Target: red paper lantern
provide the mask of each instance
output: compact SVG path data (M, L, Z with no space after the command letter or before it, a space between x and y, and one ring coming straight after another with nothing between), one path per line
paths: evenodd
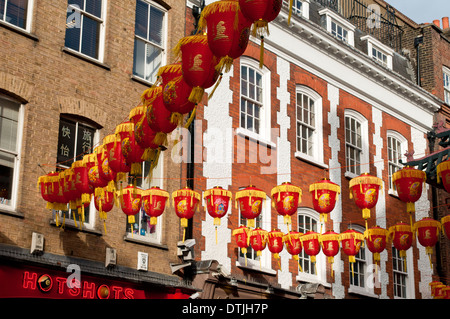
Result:
M47 202L46 209L52 209L59 210L60 208L58 204L59 199L60 187L60 174L57 172L52 172L38 178L38 186L39 186L42 198Z
M258 227L252 230L249 230L248 235L249 242L252 248L252 249L256 251L256 255L257 257L261 256L262 252L265 248L267 244L268 238L268 232Z
M431 292L431 294L434 298L435 294L435 291L436 287L441 286L439 285L443 285L443 283L439 281L433 281L429 283L430 288Z
M389 228L389 238L392 242L393 246L399 251L399 256L405 260L406 256L406 251L412 246L413 236L412 226L403 222L401 222ZM406 261L405 264L406 267Z
M302 244L300 238L300 237L304 234L299 232L293 231L289 232L283 236L283 242L285 245L287 251L292 255L293 259L297 261L299 270L302 271L302 270L301 266L299 262L299 256L297 256L301 253L302 249Z
M230 201L232 197L232 193L230 191L226 190L219 186L215 187L204 192L203 197L206 203L206 208L209 215L214 218L214 223L216 231L216 245L217 243L217 226L220 225L221 218L225 216L228 211Z
M124 214L128 216L128 222L131 227L131 231L133 234L133 226L136 221L135 219L135 215L138 214L141 208L141 204L142 190L133 185L130 185L116 192L120 203L121 208Z
M127 121L120 124L116 126L115 134L120 136L121 144L121 150L126 162L130 167L130 175L138 175L142 174L142 157L145 151L137 143L135 139L134 130L134 125L132 121Z
M157 218L162 215L165 209L166 203L169 197L169 193L167 191L163 190L156 186L149 189L142 191L142 204L144 211L150 218L150 225L157 225Z
M131 167L127 162L122 152L122 146L121 139L120 135L112 134L106 136L103 140L103 144L106 150L107 159L108 159L107 165L112 171L115 176L115 180L120 180L124 178L129 171L130 173ZM105 163L103 161L102 166L103 173L104 171L103 166Z
M98 172L100 179L104 181L111 189L114 188L114 182L116 178L117 174L110 168L109 163L109 158L106 145L102 144L100 145L94 149L94 154L97 154Z
M309 190L312 196L313 205L314 209L320 214L320 221L327 221L327 217L330 212L334 209L340 193L340 186L325 178L320 181L312 184L311 183Z
M74 170L73 168L69 168L64 170L64 187L63 192L64 198L68 201L70 210L71 209L76 209L77 207L77 203L76 205L77 200L81 197L81 192L76 188L75 183L75 179Z
M188 219L191 219L194 215L195 212L198 208L198 204L201 198L200 194L192 190L188 187L177 190L172 193L173 206L175 210L176 215L180 218L181 227L183 227L183 243L185 239L185 231L188 226Z
M91 161L95 164L90 166L88 173L88 177L90 185L95 189L98 188L102 188L107 186L108 185L108 181L104 179L102 179L100 175L101 167L98 161L98 157L97 154L99 150L99 146L94 149L94 153L89 156L89 161Z
M101 188L100 187L95 189L94 196L94 203L96 208L99 212L99 216L102 221L103 219L104 228L106 234L106 225L107 213L111 211L114 206L114 191L108 191L107 187Z
M178 123L172 121L172 113L165 106L163 102L162 92L162 88L160 86L153 103L147 107L147 111L146 116L149 127L157 134L154 139L154 143L158 145L166 144L167 134L171 132L177 128Z
M444 188L447 192L450 192L450 159L446 159L448 160L442 162L438 164L436 168L436 173L437 181L439 184L442 180L442 184Z
M90 183L89 184L89 179L88 172L91 165L87 165L88 161L86 156L81 160L76 161L70 166L74 169L75 186L81 194L81 200L82 204L90 203L91 199L94 189Z
M271 253L274 254L274 258L277 259L279 264L280 257L279 254L283 249L284 245L283 244L283 239L284 233L277 229L275 229L268 233L268 248Z
M441 224L440 222L435 220L431 218L426 217L415 223L413 228L417 235L417 238L420 244L426 248L426 253L429 257L430 267L432 267L431 255L433 252L433 248L436 244L439 239Z
M365 231L365 236L367 247L373 254L373 257L376 264L380 261L380 254L386 247L388 235L388 231L386 229L376 226Z
M171 122L180 125L182 124L183 114L186 114L190 112L195 108L196 104L190 101L189 98L193 88L184 81L181 64L177 63L161 67L158 72L158 76L161 78L161 82L163 103L166 109L171 112Z
M349 229L339 235L339 241L341 242L342 248L345 254L348 255L352 270L352 276L353 274L353 265L356 261L355 257L358 253L361 247L364 243L364 236L363 234L352 229Z
M193 103L199 103L203 97L204 89L211 87L216 81L219 75L215 68L217 64L217 60L209 47L207 35L198 34L197 35L188 36L181 39L174 50L177 55L181 53L182 69L183 79L192 89L188 100Z
M304 252L309 256L310 256L311 262L316 263L316 257L319 253L321 248L320 245L319 238L320 234L316 232L312 231L307 231L305 234L300 237L302 244Z
M149 161L156 155L156 151L159 145L153 142L156 136L156 132L153 131L148 124L146 112L146 107L142 105L133 108L130 112L129 117L130 121L134 124L134 135L135 141L139 146L140 148L144 150L143 154L140 158L144 161Z
M339 252L339 234L331 230L319 235L319 242L321 245L322 251L327 258L328 262L331 264L335 263L334 262L334 256L336 256ZM333 269L331 266L331 274L333 277Z
M367 219L370 218L370 209L374 207L377 204L379 192L382 186L382 181L379 177L372 176L367 173L360 174L361 175L350 180L349 184L350 192L350 199L354 199L356 204L362 211L362 215L365 220L366 226L367 230Z
M450 215L447 215L441 219L442 230L445 234L448 239L450 239Z
M402 169L397 171L392 174L392 182L396 189L400 200L407 203L407 212L410 213L411 225L412 223L412 215L415 211L415 202L421 197L423 185L426 180L426 172L410 167L406 167Z
M228 72L233 64L233 60L241 56L247 47L250 34L250 29L252 22L245 18L239 8L239 2L236 0L220 0L212 3L206 6L202 11L199 22L199 30L203 30L207 28L208 45L214 55L220 59L216 67L219 72L223 71Z
M441 292L442 290L443 299L450 299L450 286L448 285L443 288L442 288Z
M302 191L299 187L295 186L288 182L286 182L271 189L272 206L275 207L279 215L283 216L285 224L292 224L291 216L297 212L297 209L302 199Z
M232 231L232 235L236 238L235 239L237 245L241 250L245 257L245 264L247 267L247 260L246 256L247 252L247 249L249 245L248 240L248 233L250 229L247 227L242 225Z
M255 220L260 214L266 197L266 193L259 189L251 185L244 189L237 192L235 198L236 209L239 202L240 213L242 217L247 219L247 227L255 227Z
M239 0L239 6L243 14L248 20L253 22L253 28L252 32L253 36L259 36L261 39L260 68L263 64L264 48L263 42L264 36L269 34L269 29L268 24L275 19L278 15L281 9L283 1L281 0Z

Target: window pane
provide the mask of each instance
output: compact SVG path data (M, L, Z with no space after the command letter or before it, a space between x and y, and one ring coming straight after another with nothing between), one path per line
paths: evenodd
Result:
M156 79L156 74L158 70L162 65L162 50L150 44L146 44L146 70L145 79L149 81L154 82Z
M18 116L18 106L16 103L6 100L0 100L0 148L14 152L17 152L16 145L17 136Z
M26 20L28 0L9 0L7 1L6 10L6 14L5 21L10 23L21 28L25 28L26 26Z
M101 18L102 0L86 0L86 6L85 11L94 15L100 18Z
M83 30L82 39L81 53L82 53L94 58L98 58L98 51L100 24L94 20L83 15L83 22L82 26Z
M138 0L137 3L136 8L135 29L135 34L145 39L147 39L148 29L147 31L148 25L148 4L142 1Z
M14 166L15 156L10 154L0 152L0 204L9 205L11 204L10 201L12 197L12 186L13 180Z
M6 0L0 0L0 20L3 20L4 18L5 1Z
M145 43L142 41L135 38L134 52L133 73L133 74L142 78L144 78L145 70Z
M95 132L95 130L89 127L85 126L81 124L78 124L77 141L76 154L77 158L82 158L78 156L80 155L89 153L93 151L92 146L93 148L93 139Z
M162 41L163 41L162 37L163 21L164 13L160 10L156 9L155 7L151 6L150 11L150 18L149 35L149 39L147 40L151 41L156 44L162 46Z
M68 5L73 5L80 8L82 10L84 10L84 0L68 0Z
M65 41L65 45L66 47L74 50L79 51L80 40L81 34L81 28L77 27L69 27L71 28L66 28ZM72 12L67 12L67 16L66 19L69 19L72 14ZM81 20L83 20L83 16L82 15Z

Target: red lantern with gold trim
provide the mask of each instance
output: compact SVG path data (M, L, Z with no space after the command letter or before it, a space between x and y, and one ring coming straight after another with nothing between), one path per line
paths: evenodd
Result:
M145 212L150 218L150 225L157 225L157 218L162 215L165 209L167 201L169 197L169 193L167 191L163 190L156 186L147 189L142 191L142 206Z
M159 87L159 91L155 93L156 96L151 106L147 107L147 111L146 116L149 127L157 134L154 139L154 143L160 145L167 144L167 134L170 133L177 128L178 123L172 121L172 113L165 106L163 102L162 89L163 88Z
M301 240L304 252L310 257L311 262L316 263L316 257L319 253L321 248L320 245L319 238L320 234L316 232L312 231L307 231L304 235L300 236L300 240Z
M355 203L362 211L362 216L365 221L367 230L367 219L370 218L370 209L374 207L377 203L378 199L379 191L382 187L383 183L381 179L377 177L369 175L368 173L364 173L350 180L349 184L350 192L350 199L354 199Z
M320 214L320 221L327 221L327 217L330 212L334 209L339 196L341 190L339 185L336 184L325 178L320 181L310 185L309 190L312 196L313 205L314 209Z
M232 193L230 191L226 190L219 186L215 187L204 192L203 197L206 203L206 208L209 215L214 218L214 223L216 231L216 245L217 243L217 226L220 225L221 219L223 217L227 214L229 206L230 201L232 197Z
M345 254L349 257L349 262L351 263L352 275L354 270L353 264L357 261L355 257L359 252L362 245L364 245L364 236L363 234L352 229L348 229L339 235L339 241L341 242L342 248Z
M269 250L273 255L276 260L278 260L278 264L280 265L280 258L279 254L283 249L284 245L283 243L283 239L284 233L277 229L274 229L268 233L268 248Z
M42 198L47 202L46 207L48 209L58 209L54 207L57 206L58 200L58 196L60 189L60 174L57 172L52 172L45 175L39 177L38 182L38 186L39 186Z
M106 136L103 140L103 144L106 149L106 153L108 158L108 163L107 163L109 167L113 172L115 176L116 180L123 179L127 173L131 171L131 165L128 164L122 152L122 144L120 135L112 134ZM102 164L102 169L104 168L103 166L105 163L104 161Z
M406 167L402 169L397 171L392 174L392 181L397 191L400 200L407 203L407 211L410 215L411 225L412 223L412 215L415 211L415 202L421 197L423 185L426 180L426 172L416 169L412 167Z
M114 206L114 191L108 191L107 187L101 188L100 187L95 189L94 194L94 202L96 209L99 213L99 216L102 221L103 219L104 228L106 234L106 225L107 213L111 211Z
M334 258L339 252L339 234L331 230L319 235L319 242L321 245L322 251L327 258L328 261L331 265L331 274L333 277L333 273L334 274L332 265L334 262Z
M426 254L429 256L430 266L431 268L432 266L431 256L433 252L433 248L436 244L439 239L441 224L440 222L435 220L431 218L426 217L418 221L414 224L413 231L417 233L417 238L420 244L426 248Z
M269 35L269 28L268 24L276 18L281 10L283 1L281 0L239 0L239 6L243 14L248 20L253 22L252 36L257 36L261 38L261 42L260 63L261 68L263 64L264 48L264 35Z
M76 188L75 183L75 176L73 168L69 168L64 170L64 184L63 193L64 197L69 203L69 208L72 209L76 209L77 207L76 203L78 199L82 196L81 195L80 191Z
M110 168L109 163L109 157L107 152L107 148L105 144L101 144L101 145L95 148L93 153L97 155L98 168L98 172L100 179L101 179L106 183L112 187L110 188L114 188L114 182L116 178L117 174Z
M183 114L186 114L190 112L195 108L196 104L190 101L189 97L193 88L185 82L181 64L176 63L159 68L158 75L161 79L163 103L166 109L171 112L171 122L180 125L182 124Z
M295 186L288 182L285 182L280 185L274 187L271 191L272 202L272 206L276 208L278 214L284 217L284 221L286 225L292 224L291 216L297 212L297 209L302 199L302 191L299 187ZM289 231L289 225L288 228Z
M373 258L376 265L380 260L380 253L386 248L388 235L388 231L385 229L378 226L374 226L376 227L372 227L365 231L364 236L366 240L367 247L373 254Z
M135 215L138 214L141 208L141 204L142 190L133 185L130 185L116 192L121 208L124 214L128 216L128 222L131 227L131 233L133 233L133 226L136 222Z
M202 99L204 93L204 89L211 87L216 81L219 75L215 68L217 64L217 60L209 47L207 35L199 34L196 35L188 36L181 39L174 50L176 55L181 54L183 80L192 88L189 98L189 101L193 103L199 103Z
M266 247L268 239L268 232L258 227L252 230L249 230L248 234L248 238L251 248L256 251L256 256L259 257L261 256L262 252ZM260 261L261 263L261 258Z
M437 181L439 184L441 181L444 188L447 192L450 192L450 159L446 159L448 160L442 162L437 165L436 169L436 173Z
M93 162L94 164L90 166L88 173L89 182L94 189L98 188L102 188L107 186L109 181L105 179L101 178L100 173L101 169L102 169L98 160L98 153L103 147L102 145L95 147L94 151L89 158L89 161Z
M137 143L135 139L134 126L133 122L127 121L120 124L116 126L115 134L120 136L121 144L121 150L126 162L130 167L130 175L140 175L142 172L142 157L145 151Z
M153 142L157 134L150 127L146 117L147 115L145 111L147 108L142 105L133 108L130 112L129 117L130 121L134 124L134 135L135 141L139 146L140 148L144 150L141 159L147 161L151 160L155 155L159 145Z
M450 215L446 215L448 216L444 216L441 220L442 231L446 236L449 240L450 238Z
M304 233L293 231L289 232L283 236L283 242L285 245L287 251L292 255L293 259L297 261L299 270L302 271L302 269L299 260L299 256L297 256L301 253L302 249L302 244L300 238L303 234Z
M259 189L251 185L244 189L236 192L235 199L236 209L239 202L239 206L240 212L242 217L247 219L247 227L255 227L255 220L261 213L264 202L266 197L266 193Z
M235 238L236 243L239 248L240 248L242 253L245 257L245 265L247 265L247 257L246 259L247 253L247 249L249 245L248 238L248 233L250 229L243 225L232 231L232 234Z
M195 212L198 208L198 204L201 198L200 194L194 191L188 187L174 191L172 194L173 207L175 208L175 213L180 219L181 227L183 227L183 243L185 239L185 231L188 226L188 219L191 219L194 215Z
M88 170L91 165L87 165L88 161L86 156L81 160L75 161L72 165L73 171L74 169L75 186L81 194L81 201L83 204L90 203L92 195L94 191L93 186L89 182Z
M242 13L239 8L239 2L236 0L223 0L216 1L206 6L202 11L199 22L199 30L203 30L207 28L208 45L214 55L220 59L216 67L219 72L228 72L233 64L233 60L241 56L247 47L250 34L250 29L252 22L247 19Z
M405 260L406 256L406 251L412 246L413 238L413 231L411 225L403 222L400 222L389 228L389 240L392 241L393 246L399 251L399 256ZM406 261L405 264L406 267Z

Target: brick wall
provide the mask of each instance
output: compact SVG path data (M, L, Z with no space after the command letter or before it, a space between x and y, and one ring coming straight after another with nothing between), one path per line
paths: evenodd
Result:
M38 40L0 26L1 41L0 63L2 67L0 74L0 92L16 97L25 107L17 212L22 218L0 213L0 242L26 248L30 248L32 231L42 233L45 237L45 251L49 253L85 258L90 260L105 261L105 247L117 248L118 265L135 268L137 264L137 251L149 253L149 270L170 274L169 262L179 262L176 253L176 243L179 239L179 221L172 209L168 208L163 218L162 246L158 248L124 241L126 217L116 206L109 214L106 223L108 233L103 233L103 225L97 214L95 226L97 233L67 229L63 231L49 223L52 214L47 210L36 185L39 176L55 169L60 113L67 113L85 117L100 125L100 141L115 130L116 125L127 119L131 109L138 105L142 92L149 86L132 80L136 1L107 1L104 64L92 63L63 51L64 45L67 1L39 1L34 4L32 32ZM183 20L185 12L185 2L174 0L159 3L168 9L168 64L173 60L172 49L185 32ZM179 188L180 166L170 160L171 147L163 155L166 175L172 177L164 182L164 188L170 192Z

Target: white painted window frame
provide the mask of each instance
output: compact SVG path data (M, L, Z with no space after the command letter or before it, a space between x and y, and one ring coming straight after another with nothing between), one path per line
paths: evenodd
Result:
M369 144L368 125L368 121L363 115L356 111L352 109L345 109L344 114L344 134L345 156L346 161L345 163L346 167L345 172L345 177L349 178L353 178L359 175L352 172L348 171L347 162L347 142L345 139L345 118L349 117L353 118L361 124L361 149L360 164L361 162L360 169L360 174L367 172L368 173L370 168L369 163Z
M331 22L333 22L340 26L345 30L347 31L347 41L342 41L352 46L356 45L355 44L354 39L354 32L356 28L356 27L347 20L339 15L335 12L328 8L324 8L318 12L320 16L325 16L326 25L326 29L331 35L332 33L332 29Z
M17 135L16 146L16 151L14 152L3 150L2 151L6 153L11 154L15 156L14 165L13 180L12 178L13 183L11 193L11 204L6 204L0 203L0 211L16 212L17 208L18 195L19 183L20 167L21 163L21 154L22 144L24 117L24 105L16 100L4 95L0 95L0 99L4 99L12 102L17 103L19 109L18 112Z
M88 59L92 59L98 61L102 63L104 62L105 48L106 27L107 15L107 0L102 0L101 18L98 17L89 13L84 10L82 10L77 6L69 5L67 10L72 9L76 11L80 12L80 14L84 15L98 22L100 26L99 39L98 57L97 58L81 53L82 34L82 30L80 30L80 38L79 49L75 50L67 47L64 48L69 51L87 58ZM82 25L79 27L82 28Z
M368 56L389 69L392 70L393 66L393 60L394 50L370 35L366 35L366 36L361 37L361 40L367 42ZM372 49L376 49L375 50L380 52L386 56L387 58L386 66L380 61L372 56Z
M167 9L157 3L153 1L147 0L141 0L149 4L149 10L151 5L164 13L162 31L163 34L162 39L162 45L159 45L141 37L135 34L134 33L134 38L143 41L147 45L151 45L160 49L161 49L162 53L161 61L161 65L165 65L167 62L167 52L166 45L167 47L168 28L168 13ZM141 77L137 75L133 74L133 77L135 77L150 84L154 84L154 82ZM144 77L145 77L148 65L145 62L144 67ZM135 54L133 54L133 64L135 58ZM149 23L150 19L147 22ZM155 80L156 82L156 77Z
M33 19L34 5L35 0L28 0L27 10L27 14L25 28L22 28L8 22L4 19L0 20L3 23L7 24L7 25L20 30L24 30L29 33L31 32L32 22ZM5 13L6 15L6 10L7 2L11 0L7 0L5 4Z
M408 142L406 138L398 132L393 130L387 130L386 145L388 153L389 151L389 147L388 138L392 138L396 140L400 143L400 157L403 157L407 149L407 144ZM388 163L388 192L389 194L394 196L398 196L397 191L393 185L390 185L389 181L392 175L389 172L390 171L389 166L391 165L391 161L389 161L389 152L387 155ZM400 165L396 163L392 163L392 165L398 166ZM401 167L398 168L401 169Z
M295 157L299 159L304 160L314 165L318 166L322 168L328 168L328 165L324 164L323 146L323 103L322 97L318 93L312 89L306 86L302 85L297 85L296 90L296 102L298 93L304 94L314 101L314 110L315 114L314 123L315 126L313 136L313 149L312 156L298 151L297 138L298 133L297 130L297 103L296 106L296 118L295 116L296 123L295 127L296 133L296 146Z
M241 88L239 91L239 124L236 130L236 134L248 137L252 140L257 141L265 145L275 148L276 144L271 139L271 71L265 66L259 69L259 61L249 57L243 56L240 58L239 75L239 81L241 81L241 67L244 66L254 69L262 75L262 103L260 114L260 129L259 134L242 127L240 122L241 106Z
M443 69L443 77L444 95L444 100L446 104L450 105L450 68L444 66Z

